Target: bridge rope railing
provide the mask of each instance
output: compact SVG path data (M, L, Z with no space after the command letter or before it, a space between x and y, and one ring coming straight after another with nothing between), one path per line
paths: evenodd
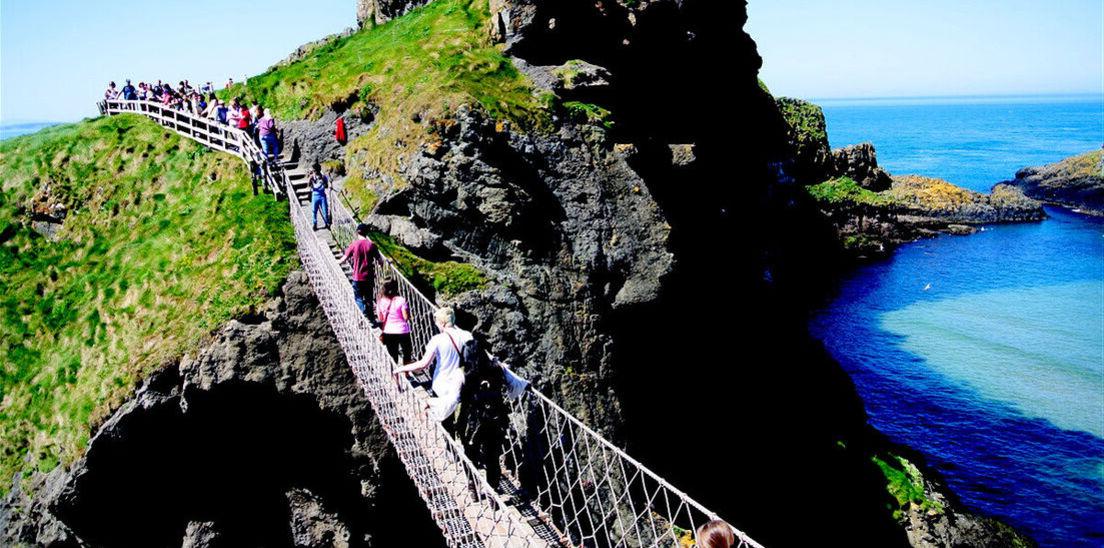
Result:
M464 454L463 447L442 426L424 413L426 393L394 381L391 372L396 366L356 306L348 277L328 246L308 224L307 213L297 200L289 199L289 212L295 228L301 260L350 364L406 469L450 546L518 546L541 545L606 546L684 546L698 526L720 517L637 461L533 387L512 402L508 433L501 462L506 486L489 486L483 473ZM265 163L263 154L245 133L204 118L147 101L116 101L100 102L103 114L139 113L204 144L235 155L251 163L260 161L265 185L274 195L296 196L290 181L280 168ZM375 271L377 289L385 278L395 278L410 309L413 347L423 349L437 330L432 320L437 304L420 291L393 262L381 257ZM331 201L331 234L340 249L352 241L359 220L352 207L340 199ZM738 547L762 547L745 533L733 527ZM510 490L513 505L499 493Z

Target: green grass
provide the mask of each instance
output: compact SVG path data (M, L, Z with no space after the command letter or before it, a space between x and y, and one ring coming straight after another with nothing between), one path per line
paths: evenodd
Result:
M386 234L373 232L369 237L379 246L381 251L390 258L405 276L415 282L421 281L423 285L428 285L433 291L447 298L469 290L477 290L485 287L487 280L484 274L473 265L451 261L437 262L427 260L418 256Z
M778 99L776 103L783 117L795 133L795 138L799 146L806 146L810 144L822 142L827 143L827 134L825 118L821 107L813 103L801 100L783 97ZM766 91L765 87L760 80L761 87Z
M258 100L282 119L316 118L334 104L343 104L356 113L369 103L381 106L372 130L348 145L350 156L345 162L350 174L369 180L384 174L398 180L400 159L429 139L429 124L412 120L428 121L443 116L461 104L478 104L494 118L508 119L520 124L539 126L551 118L546 104L534 96L530 83L490 41L488 29L490 15L487 0L439 0L396 19L320 46L300 61L272 69L224 93Z
M265 196L253 196L245 167L235 158L207 150L138 116L115 116L58 127L0 143L0 399L0 477L11 478L18 470L48 469L79 457L94 427L129 396L144 376L195 348L214 328L268 300L296 262L294 237L283 205ZM70 212L54 242L29 228L28 208L63 202ZM49 198L40 190L48 184Z
M943 505L926 497L924 486L924 482L918 468L903 457L888 454L886 457L872 456L871 460L879 467L887 481L887 491L897 502L899 507L893 510L894 519L900 519L909 505L914 504L925 510L931 510L941 514L944 510Z
M569 101L562 104L567 115L579 122L599 124L608 129L612 128L614 123L610 118L611 112L603 107L590 103L575 101Z
M758 84L761 90L768 95L773 96L769 88L762 79L758 79Z
M857 182L848 177L841 177L807 187L807 192L818 202L823 206L848 206L865 205L878 207L893 205L895 200L889 196L862 188Z

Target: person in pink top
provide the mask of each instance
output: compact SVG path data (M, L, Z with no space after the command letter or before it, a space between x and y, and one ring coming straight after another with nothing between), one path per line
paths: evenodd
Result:
M357 237L348 247L341 258L341 262L349 261L352 266L352 283L357 305L375 328L380 326L373 309L375 304L372 298L372 287L374 280L374 261L375 245L368 237L369 229L368 225L362 223L357 226Z
M381 338L393 360L398 361L401 353L401 363L407 363L413 359L409 308L405 298L398 293L398 282L393 278L388 278L383 285L381 295L376 304L376 310L378 318L382 325L382 334Z

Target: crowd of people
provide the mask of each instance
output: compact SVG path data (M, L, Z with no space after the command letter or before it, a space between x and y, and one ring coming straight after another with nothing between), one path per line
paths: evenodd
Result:
M270 110L261 107L257 101L247 102L243 97L234 97L227 102L216 96L214 87L210 81L195 88L188 80L182 80L174 87L170 83L159 80L155 83L140 82L135 87L128 78L122 88L118 90L115 81L110 82L104 94L105 100L140 100L157 102L166 107L182 111L242 130L252 137L268 158L275 159L280 153L281 143L277 126ZM234 84L231 78L226 85L227 90Z

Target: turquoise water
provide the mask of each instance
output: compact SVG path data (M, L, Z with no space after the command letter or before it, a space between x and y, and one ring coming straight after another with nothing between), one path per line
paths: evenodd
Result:
M904 246L891 258L856 270L842 283L837 296L812 320L812 328L853 377L874 425L894 439L923 452L968 506L1006 519L1047 546L1099 546L1104 544L1104 221L1048 207L1049 219L1040 223L992 226L972 236L935 238ZM1055 161L1104 143L1104 117L1101 98L1043 98L829 102L824 106L834 147L870 139L877 145L880 162L894 173L923 173L983 191L1021 167Z

